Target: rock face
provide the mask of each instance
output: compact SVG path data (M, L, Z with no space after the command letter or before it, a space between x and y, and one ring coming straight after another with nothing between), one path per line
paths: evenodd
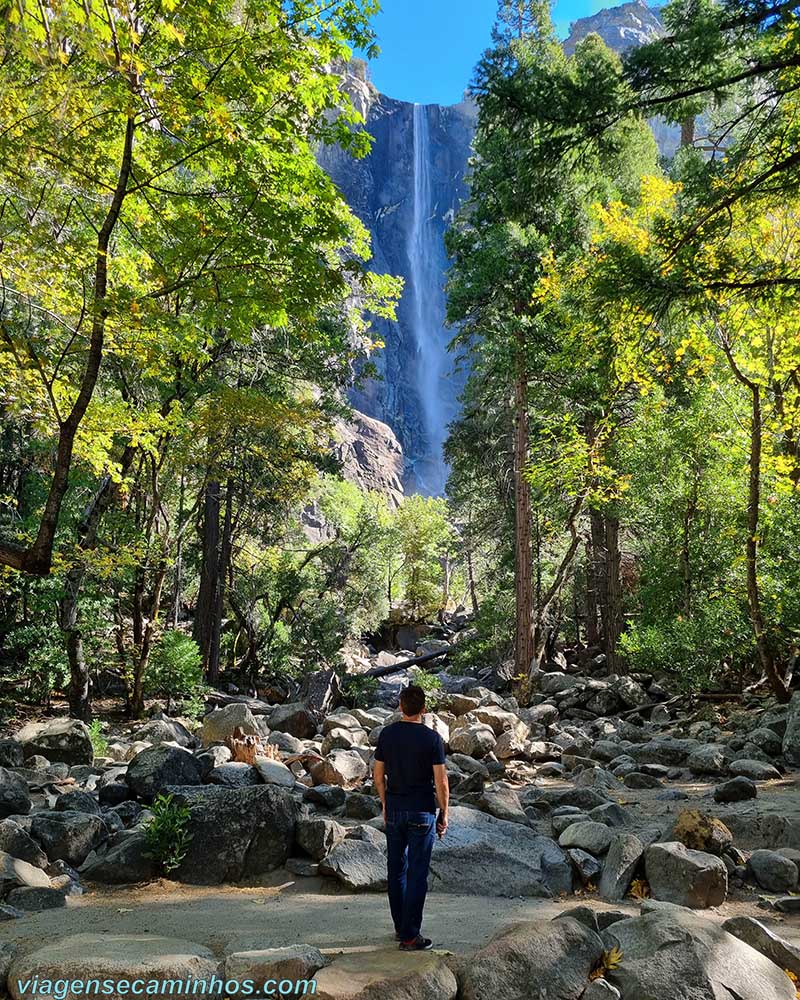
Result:
M382 95L367 81L364 63L354 59L344 71L343 86L364 116L373 143L370 155L356 161L336 147L322 147L318 159L372 235L372 269L404 277L405 285L395 322L378 318L373 324L386 346L372 357L382 380L371 380L351 393L351 401L360 413L352 429L338 428L340 444L333 446L357 483L378 485L391 497L397 495L397 476L407 491L442 493L446 472L441 453L447 425L457 413L464 374L456 371L455 358L446 351L453 332L444 328L445 305L443 289L447 265L443 238L467 192L465 178L476 117L474 104L467 101L451 106L417 106ZM575 22L564 48L569 54L588 33L596 32L617 52L665 33L658 16L641 2L631 2ZM662 151L671 154L678 145L679 130L653 122ZM390 427L402 453L378 426L363 423L361 415ZM381 468L377 463L385 455L390 461Z
M227 789L217 786L170 788L177 801L188 804L191 810L188 828L191 838L186 856L172 877L187 883L209 885L238 880L247 875L256 875L271 871L283 864L291 853L298 807L288 790L272 785Z
M591 971L600 957L603 947L601 938L592 930L570 917L549 922L521 922L502 932L472 957L464 971L461 982L462 1000L526 1000L538 996L554 1000L576 1000L583 995Z
M376 491L387 497L391 505L397 505L403 498L404 457L401 445L392 429L388 424L356 410L349 421L337 420L334 427L334 455L341 462L344 477L357 485L363 490Z
M618 988L626 1000L731 1000L738 998L749 1000L795 1000L795 989L782 969L751 947L710 921L680 907L668 907L639 917L614 923L603 935L607 945L616 945L622 950L623 958L620 967L607 973L607 979Z
M113 1000L129 995L131 980L189 980L189 992L182 992L180 996L193 1000L206 994L191 992L191 984L198 980L208 980L219 971L219 965L210 950L191 942L148 934L138 935L109 934L82 934L65 937L14 960L9 971L9 991L14 1000L24 1000L53 995L43 986L38 992L29 981L38 976L37 983L52 986L52 981L66 979L64 1000L72 1000L83 995L80 988L90 979L108 980L121 986L103 994Z
M374 138L371 154L358 162L336 148L321 149L320 162L372 234L374 270L404 276L406 283L396 322L378 319L374 324L386 346L372 358L383 381L372 381L352 393L352 401L359 411L392 427L405 455L404 485L431 493L441 492L445 473L440 450L448 422L455 416L462 380L455 375L454 361L445 350L452 334L444 328L443 277L447 264L442 237L466 191L464 180L475 121L473 106L465 104L448 107L433 105L419 107L361 88L359 93L366 116L366 129ZM345 86L352 86L352 78L363 71L357 60L348 68Z
M552 897L572 889L572 872L568 858L555 842L518 823L503 821L474 810L457 806L451 808L447 836L435 844L432 854L430 888L435 891L483 895L489 892L504 896Z
M641 0L635 0L613 8L602 10L591 16L582 18L571 25L570 33L563 46L568 55L573 55L576 45L590 34L598 34L610 48L618 52L655 40L665 34L664 26L656 14Z

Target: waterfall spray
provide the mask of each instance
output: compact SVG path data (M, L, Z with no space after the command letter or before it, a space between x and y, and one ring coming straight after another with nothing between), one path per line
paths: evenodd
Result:
M448 471L443 455L443 447L447 434L447 425L454 415L455 409L443 384L451 366L447 350L448 334L444 327L445 315L445 301L443 289L445 263L441 230L433 223L434 207L431 185L430 140L427 107L415 103L413 110L413 213L407 248L409 261L411 324L416 346L416 363L415 380L420 402L425 439L424 455L415 465L418 491L431 495L443 495Z

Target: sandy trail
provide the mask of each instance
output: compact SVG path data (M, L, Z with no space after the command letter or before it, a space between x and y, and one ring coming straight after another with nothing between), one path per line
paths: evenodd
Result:
M21 951L30 951L51 939L77 933L152 934L186 939L208 946L220 955L229 950L279 946L302 942L335 952L385 947L394 941L385 895L379 894L353 894L337 891L323 879L299 879L285 872L277 872L253 886L192 887L161 880L146 886L90 889L84 896L69 899L67 909L46 911L3 924L2 938L16 941ZM483 945L494 932L517 920L549 919L575 905L586 904L598 909L621 909L635 914L639 907L632 901L610 906L590 895L553 900L452 895L431 893L427 900L424 929L438 947L462 954ZM752 903L730 902L705 914L714 920L745 913L771 924L777 931L800 946L800 916L778 920Z

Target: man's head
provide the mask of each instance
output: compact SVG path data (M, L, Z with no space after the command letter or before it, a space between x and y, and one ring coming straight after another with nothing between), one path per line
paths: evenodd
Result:
M402 690L400 697L400 707L404 716L412 718L421 715L424 711L426 703L425 691L420 687L416 685L410 685Z

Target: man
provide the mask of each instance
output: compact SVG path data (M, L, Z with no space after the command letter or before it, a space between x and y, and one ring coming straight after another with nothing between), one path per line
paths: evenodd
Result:
M445 752L441 737L421 722L425 707L425 691L418 686L410 684L400 695L401 720L385 727L381 732L375 752L374 782L381 800L386 831L388 855L388 895L397 938L403 951L429 950L433 942L420 934L432 850L436 833L443 838L448 824L449 788L445 765ZM436 798L441 809L436 817Z

